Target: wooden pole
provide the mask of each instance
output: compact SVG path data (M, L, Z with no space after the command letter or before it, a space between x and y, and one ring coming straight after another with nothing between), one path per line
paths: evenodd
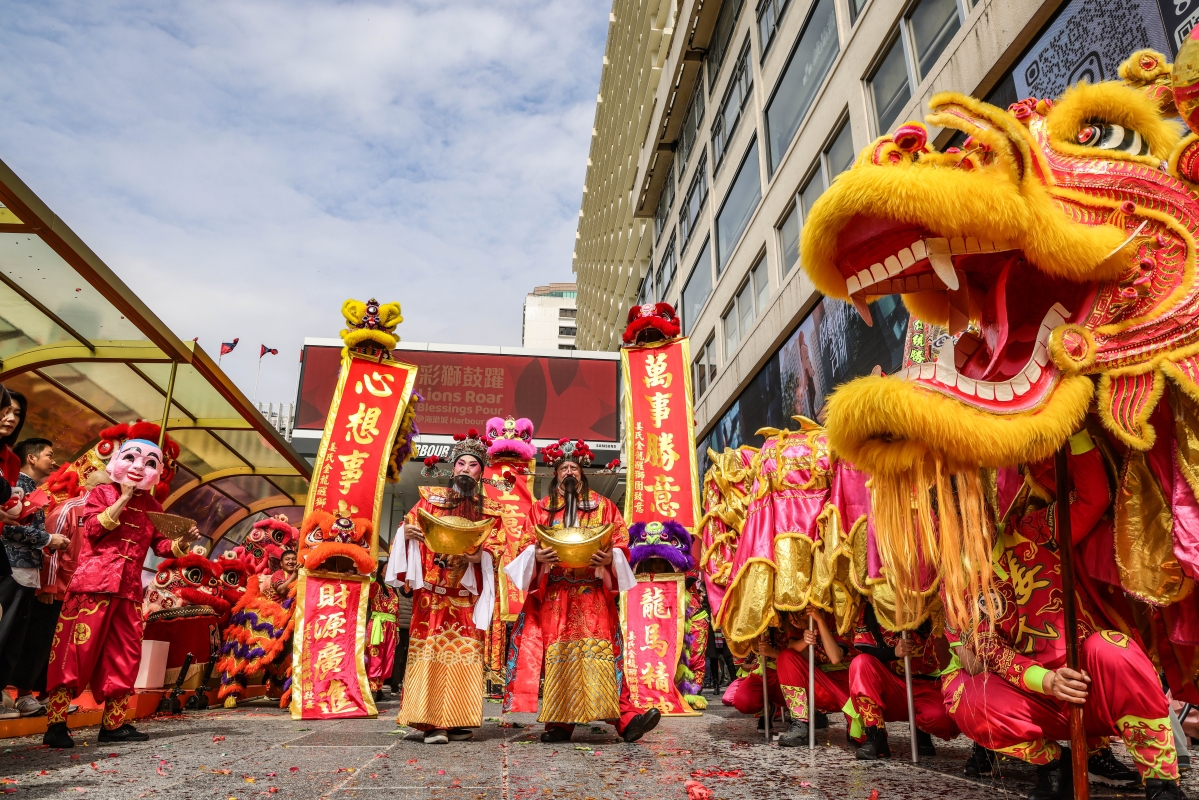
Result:
M814 750L816 745L815 738L815 718L816 712L814 686L815 682L814 676L815 668L815 644L808 646L809 675L807 704L809 720L809 749ZM815 619L809 615L809 630L815 630Z
M158 443L160 450L164 447L171 406L173 398L173 393L178 365L178 361L172 361L165 398L165 402Z
M909 719L911 747L910 747L912 763L918 763L919 759L917 737L917 729L914 705L914 698L911 668L911 655L904 655L906 697ZM907 631L901 631L901 639L906 642L909 638Z
M1067 441L1057 453L1055 461L1056 483L1056 518L1057 540L1063 590L1063 602L1065 617L1067 656L1066 660L1068 669L1079 671L1078 637L1072 554L1072 535L1069 508L1069 498L1072 486L1068 466L1069 445ZM1069 702L1069 721L1073 775L1073 796L1075 800L1089 800L1087 743L1083 719L1083 706Z
M764 722L765 740L768 745L771 741L771 734L770 730L771 714L770 701L768 687L767 661L765 650L766 645L764 640L760 638L758 651L762 678L763 702L763 716Z

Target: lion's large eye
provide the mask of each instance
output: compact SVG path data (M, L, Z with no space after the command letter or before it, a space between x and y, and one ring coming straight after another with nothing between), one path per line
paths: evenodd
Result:
M1116 150L1136 155L1147 155L1149 151L1149 145L1137 131L1113 123L1091 122L1080 129L1077 135L1077 140L1080 145L1103 150Z
M191 567L183 571L183 576L190 582L194 584L201 584L203 581L203 571L197 567Z

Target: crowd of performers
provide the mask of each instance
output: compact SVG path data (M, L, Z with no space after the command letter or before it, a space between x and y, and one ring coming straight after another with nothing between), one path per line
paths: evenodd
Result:
M1067 669L1052 463L1032 466L997 484L996 507L1006 508L994 553L990 609L973 627L956 629L945 621L946 589L932 574L920 623L901 631L862 522L854 532L841 529L863 509L865 476L829 458L820 429L807 422L799 432L775 431L761 452L748 448L718 457L706 480L708 508L702 546L679 526L627 526L614 503L587 486L592 453L581 439L550 445L541 454L553 475L546 497L533 502L514 547L504 540L501 506L484 492L492 442L474 431L455 438L449 486L425 486L373 581L366 657L371 689L377 693L394 668L399 592L413 596L409 648L398 722L423 731L426 744L468 739L481 724L490 638L501 637L504 709L538 714L544 743L567 741L576 725L606 720L625 741L635 741L659 724L661 710L634 706L623 667L618 596L636 584L636 571L692 573L685 651L676 676L682 694L699 707L708 623L704 594L737 659L739 674L723 697L744 714L762 714L765 695L782 725L781 747L806 745L810 726L827 727L829 714L841 713L860 760L891 756L885 723L909 720L905 668L910 670L919 753L933 755L933 736L947 741L963 733L976 743L966 774L990 774L1000 754L1038 765L1038 797L1057 797L1070 780L1067 711L1071 703L1084 705L1091 778L1123 786L1142 779L1155 797L1178 782L1178 764L1166 693L1138 628L1127 626L1118 594L1082 579L1078 593L1080 670ZM50 660L47 745L72 747L65 720L69 704L87 688L104 707L101 741L139 741L147 738L126 722L144 636L179 641L196 622L215 618L220 645L209 666L229 707L259 678L286 707L290 686L290 637L300 531L280 517L257 522L243 543L214 560L188 549L198 530L164 538L148 515L162 511L155 494L169 479L177 446L142 424L106 432L98 447L55 475L55 520L81 533ZM1085 430L1072 438L1069 464L1075 488L1069 510L1074 547L1103 528L1110 499L1102 456ZM463 556L442 556L427 547L421 515L497 521L481 545ZM563 567L554 549L540 545L536 529L613 526L611 545L594 554L588 567ZM499 571L525 594L523 609L510 631L494 614ZM164 558L150 586L142 590L142 564L149 550ZM1123 739L1137 771L1120 764L1109 749L1112 736ZM806 547L781 548L776 533L792 527ZM754 556L759 534L772 543L769 558ZM809 649L813 650L815 696L809 697Z

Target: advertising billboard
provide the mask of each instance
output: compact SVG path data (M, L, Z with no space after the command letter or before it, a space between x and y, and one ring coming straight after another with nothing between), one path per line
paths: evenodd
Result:
M537 439L581 438L597 442L617 441L617 377L619 362L615 359L542 356L495 352L448 352L421 345L408 349L402 345L391 354L398 361L418 366L415 392L422 397L416 424L422 435L453 435L473 427L482 431L489 418L512 416L531 419ZM340 346L305 344L295 430L322 431L338 377Z

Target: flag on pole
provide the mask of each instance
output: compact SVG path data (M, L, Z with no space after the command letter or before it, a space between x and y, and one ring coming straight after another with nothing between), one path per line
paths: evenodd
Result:
M277 355L279 350L275 349L269 348L264 345L260 345L260 359L267 354Z
M223 356L223 355L231 353L235 348L239 342L239 338L235 338L230 342L222 342L219 355Z

